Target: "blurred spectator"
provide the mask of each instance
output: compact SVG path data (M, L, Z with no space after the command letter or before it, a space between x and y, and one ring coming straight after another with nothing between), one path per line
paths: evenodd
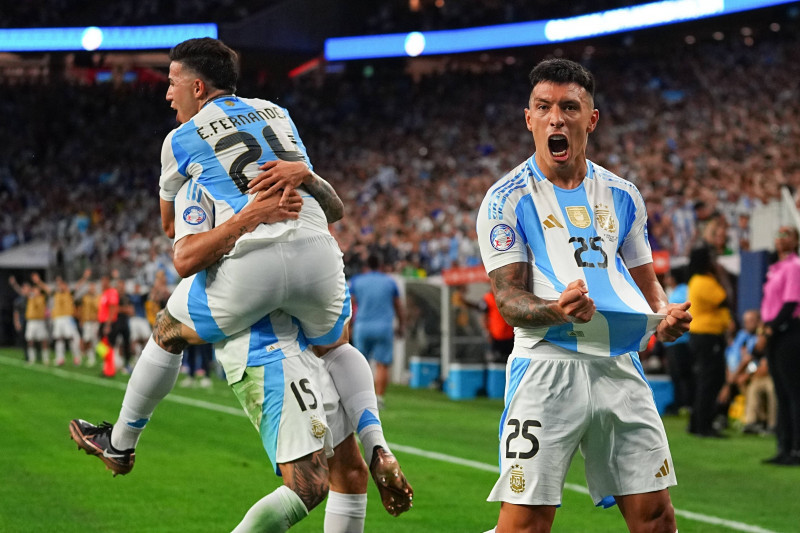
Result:
M688 297L692 304L691 311L693 318L690 327L689 343L694 363L695 382L696 386L692 411L688 430L691 434L703 437L719 437L723 436L713 425L717 407L717 399L726 379L726 362L725 357L726 335L731 325L731 314L727 298L728 294L719 280L710 247L702 246L691 251L689 266Z
M690 333L686 332L674 342L664 343L664 349L667 370L673 383L674 399L673 404L669 408L670 412L677 413L682 410L689 410L693 406L695 390L695 380L693 367L694 363L689 343ZM674 269L669 277L668 298L668 303L681 303L689 301L687 279L688 281L688 270L684 267Z
M17 294L14 299L13 304L13 322L15 333L15 345L24 348L26 344L25 338L26 322L26 312L28 295L30 291L30 284L24 281L20 286L13 276L9 278L9 283Z
M779 229L775 242L778 261L769 267L763 290L761 314L768 340L767 354L769 369L774 383L777 400L777 422L776 426L777 454L765 462L781 465L800 466L800 380L800 304L800 259L798 255L798 228L785 226Z
M490 289L484 295L481 302L481 306L483 313L483 321L484 327L488 334L490 342L491 358L491 362L501 363L505 364L513 348L514 340L514 328L504 320L497 307L493 291Z
M184 357L183 366L186 370L187 375L180 384L183 387L191 387L196 385L202 388L208 388L212 387L213 383L211 379L211 368L213 357L213 352L212 345L208 344L190 345L184 350Z
M765 340L759 310L753 309L745 312L742 319L743 325L729 345L726 354L728 371L726 383L721 400L728 406L738 394L744 394L743 432L748 433L763 433L774 428L776 417L776 400L773 383L768 371L767 361L764 356Z

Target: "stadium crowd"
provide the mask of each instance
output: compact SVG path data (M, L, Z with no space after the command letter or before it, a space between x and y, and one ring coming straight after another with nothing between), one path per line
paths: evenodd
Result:
M351 274L359 271L368 254L374 253L400 273L433 274L451 266L479 264L474 228L475 212L488 185L531 152L522 113L527 97L518 78L527 76L527 59L460 68L454 59L440 63L435 72L411 76L393 65L377 67L371 77L350 71L342 75L300 77L291 88L274 95L242 87L243 92L269 98L288 108L301 131L317 171L335 185L346 204L347 217L333 227ZM697 226L718 212L727 219L727 249L747 249L747 218L753 207L778 198L780 185L800 186L800 128L794 119L800 111L800 67L792 59L799 37L781 31L746 46L738 35L725 41L684 46L671 55L634 47L616 53L611 47L582 58L598 75L597 105L604 127L590 137L589 152L596 162L637 184L650 209L649 234L653 248L684 258L699 237ZM160 141L174 124L174 114L162 100L166 87L156 83L82 85L52 81L48 83L1 82L5 96L2 111L8 123L26 126L0 130L0 199L5 207L0 217L2 250L27 241L52 241L64 275L75 280L86 267L123 270L124 277L170 265L170 245L160 234L156 203Z

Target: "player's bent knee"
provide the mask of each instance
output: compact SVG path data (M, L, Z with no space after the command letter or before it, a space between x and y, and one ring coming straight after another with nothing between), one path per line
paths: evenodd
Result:
M157 313L153 331L153 339L162 348L172 353L180 353L187 347L189 343L186 338L186 330L191 330L171 315L165 308Z

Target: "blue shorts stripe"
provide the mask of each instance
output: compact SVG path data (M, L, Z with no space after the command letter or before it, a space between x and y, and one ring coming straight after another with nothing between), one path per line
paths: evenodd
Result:
M277 474L281 475L276 458L277 454L277 443L280 424L284 400L284 378L283 365L279 360L264 367L264 399L262 405L262 415L260 433L262 437L262 443Z
M187 307L190 316L195 326L195 330L202 339L209 343L214 343L224 339L226 336L219 327L212 316L208 303L208 298L205 289L207 276L207 272L204 270L195 275L187 297Z
M326 345L331 344L338 340L341 336L345 325L351 314L351 298L349 289L345 286L345 299L343 303L341 313L333 328L327 333L317 337L308 337L307 340L311 345Z
M504 410L502 414L499 426L499 434L498 438L502 437L503 428L507 417L509 407L518 388L530 364L530 358L515 357L511 362L511 367L508 380L508 389L506 393L505 406ZM498 451L498 465L502 464L502 458L500 455L502 452L502 445Z

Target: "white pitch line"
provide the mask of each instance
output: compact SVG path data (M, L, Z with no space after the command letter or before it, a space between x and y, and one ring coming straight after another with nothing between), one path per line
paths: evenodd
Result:
M103 378L88 376L67 371L59 368L45 367L38 365L29 365L20 359L15 359L0 355L0 364L3 364L54 375L62 378L120 390L125 390L127 384ZM494 473L498 473L498 467L494 465L452 456L409 446L393 443L389 443L392 449L413 455ZM750 533L779 533L757 526L675 508L676 516L699 522L726 527L732 530ZM245 417L243 410L213 403L181 396L171 392L164 400L209 410ZM588 488L572 483L565 483L565 488L571 491L584 494L589 494Z

